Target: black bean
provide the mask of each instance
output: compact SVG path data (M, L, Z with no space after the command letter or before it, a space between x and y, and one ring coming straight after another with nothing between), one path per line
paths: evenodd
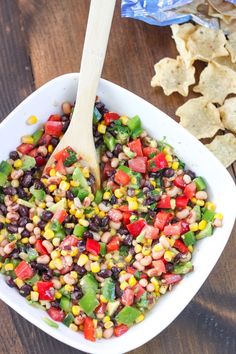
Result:
M106 151L106 155L108 158L112 158L113 157L113 153L109 151Z
M160 169L159 171L151 173L150 176L150 177L155 179L161 177L162 176L162 172Z
M32 287L30 285L26 284L24 285L20 288L19 292L23 297L27 297L30 293L32 289Z
M55 137L52 137L50 141L51 145L53 145L53 147L56 147L58 145L59 141L59 139Z
M115 294L117 298L121 298L123 294L123 291L121 290L119 282L118 281L115 285Z
M69 121L69 117L64 115L64 116L61 117L61 121L64 122L68 122Z
M70 222L76 224L77 224L78 221L76 217L74 216L76 215L71 215L70 218Z
M73 200L74 199L74 195L73 194L69 189L66 193L66 198L70 200Z
M71 295L72 302L75 304L80 299L83 297L83 292L81 288L79 287L75 287L74 290Z
M129 252L133 257L136 253L134 247L132 247L134 246L130 247Z
M103 137L99 137L95 142L95 147L98 148L101 144L102 146L103 141Z
M24 229L21 233L21 236L24 237L29 237L30 236L30 232L28 230Z
M19 213L21 217L28 217L29 215L29 210L26 206L22 205L19 205L18 212Z
M110 217L106 216L102 218L101 218L100 222L100 226L103 227L107 226L109 222L109 218Z
M41 230L43 230L47 223L48 222L46 222L42 220L41 219L37 225Z
M119 278L119 274L121 270L118 268L114 266L111 268L112 276L112 278L116 280Z
M53 276L52 271L53 270L49 269L47 271L42 274L42 279L43 281L47 281L51 280Z
M146 180L144 184L144 186L148 188L149 190L153 190L154 188L154 187L149 180Z
M53 213L51 211L47 210L45 211L41 214L41 220L42 220L46 222L48 222L53 217Z
M116 144L115 149L114 147L113 155L116 157L118 157L119 153L120 153L124 150L123 149L121 144Z
M43 264L37 263L33 266L40 274L45 273L47 273L49 270L48 266Z
M71 235L73 233L73 229L75 228L68 228L64 227L64 229L66 233L66 235Z
M73 270L77 272L79 276L82 276L86 274L87 272L85 268L76 264L73 265Z
M95 103L95 105L99 112L103 115L109 111L105 108L105 105L101 102L99 101Z
M91 173L89 177L87 180L88 183L91 187L95 182L95 178Z
M175 173L173 169L171 168L165 168L167 169L163 169L162 174L163 176L168 178L173 177Z
M17 193L19 197L19 198L24 199L26 199L28 196L27 192L21 187L18 187L17 192Z
M131 246L132 244L133 238L129 233L127 236L126 234L123 240L123 244L127 246Z
M104 278L106 278L111 277L112 273L112 271L107 269L102 269L101 271L97 273L98 276Z
M86 245L84 241L80 240L78 243L78 248L80 252L84 252L86 249Z
M18 227L14 225L10 224L8 224L7 227L8 232L13 234L18 232Z
M69 126L70 122L68 121L64 122L62 122L62 132L65 133Z
M111 204L113 205L117 203L117 199L113 194L112 197L110 201Z
M41 189L43 189L44 191L45 186L44 185L39 179L35 179L34 182L34 188L38 190Z
M52 307L59 309L60 308L60 304L58 300L55 300L50 303Z
M13 278L12 279L9 275L6 279L6 282L9 287L14 288L15 286L15 284Z
M11 258L15 259L19 258L20 250L19 248L15 248L11 253L11 255L10 253Z
M174 265L178 264L180 261L182 257L181 253L178 253L175 257L173 261Z
M4 227L4 223L0 222L0 229L1 231Z
M21 186L25 188L26 188L30 187L33 183L33 178L31 174L29 173L25 173L25 174L22 178L20 182Z
M128 235L129 231L126 229L122 227L122 229L121 227L118 231L120 235Z
M169 262L170 263L166 263L165 268L166 268L166 272L172 272L174 268L174 265L173 264Z
M0 212L5 216L7 213L7 206L6 208L5 204L0 204Z
M29 221L31 220L26 217L21 217L18 222L18 226L21 227L25 227L27 223L31 222Z
M14 161L20 158L20 157L17 151L11 151L9 155L10 159L14 160Z
M3 193L6 195L14 196L17 192L17 191L14 187L11 186L3 188Z
M196 175L193 171L189 170L184 171L184 173L188 175L189 175L191 179L193 179L197 176Z

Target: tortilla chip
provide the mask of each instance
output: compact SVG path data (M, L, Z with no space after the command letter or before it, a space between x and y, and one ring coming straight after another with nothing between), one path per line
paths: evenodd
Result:
M182 25L175 24L171 25L172 34L172 38L173 38L176 44L176 47L181 57L183 58L186 63L186 65L191 65L189 52L188 51L186 45L189 35L195 31L197 27L190 23L186 23Z
M229 35L230 34L235 32L236 26L236 19L234 19L228 24L226 23L222 20L220 20L220 26L221 30L223 30L225 34Z
M209 4L218 12L222 14L227 15L233 18L236 18L236 10L235 5L227 1L223 0L208 0Z
M233 134L229 133L228 134L217 136L214 139L211 143L206 145L206 146L222 163L226 168L230 166L236 159L236 138Z
M223 65L221 65L215 62L213 62L208 64L208 65L202 72L200 76L199 84L193 88L193 91L200 93L206 97L209 102L218 103L222 105L227 95L231 93L236 93L236 72L229 68Z
M161 86L163 88L165 95L168 96L174 92L179 92L182 96L187 96L189 91L188 87L196 82L194 76L195 72L195 68L192 66L188 68L182 58L178 56L176 59L168 58L164 58L157 63L156 63L154 67L156 74L151 81L151 87Z
M209 16L221 19L227 24L229 24L231 22L232 18L231 16L222 14L223 13L220 13L216 10L210 5L209 4L208 10L208 14Z
M197 98L191 99L177 109L176 115L180 117L180 124L185 128L198 139L213 137L219 129L224 129L220 119L220 115L218 109L204 97Z
M231 33L228 37L228 40L226 46L226 47L230 54L232 62L235 63L236 61L236 32L233 32L235 33Z
M235 133L236 133L236 97L234 97L226 100L225 99L224 105L219 108L220 113L222 120L222 122L225 128Z
M178 13L185 13L189 14L189 13L193 14L197 14L201 13L203 14L207 14L208 4L206 0L194 0L188 4L185 5L175 9L175 12Z
M228 55L227 57L219 57L214 59L213 62L215 62L219 64L227 67L235 71L236 71L236 63L232 63L231 59Z
M226 39L224 34L222 30L217 31L213 29L205 27L199 26L198 27L195 32L190 35L187 41L187 48L193 60L200 60L209 62L210 61L217 57L228 56L228 52L225 48L226 43Z

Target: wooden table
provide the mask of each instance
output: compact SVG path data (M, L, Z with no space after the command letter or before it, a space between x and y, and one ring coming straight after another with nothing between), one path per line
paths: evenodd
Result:
M79 70L84 35L89 4L89 0L0 0L0 116L1 120L17 105L36 88L58 75L69 72L75 72ZM164 332L142 347L131 352L133 354L170 354L174 353L191 354L231 354L236 353L236 259L235 255L236 241L236 228L234 228L231 238L222 256L208 279L196 296L182 313ZM129 19L121 19L120 14L120 3L118 2L116 10L106 59L103 73L103 77L116 83L134 92L160 108L175 119L174 111L186 100L177 94L166 98L160 89L155 90L150 87L150 80L153 75L153 64L165 56L176 57L176 51L169 28L160 28ZM0 307L1 328L0 335L0 354L39 354L43 353L52 354L75 354L79 352L55 340L29 323L1 302ZM235 165L229 168L230 173L235 177Z

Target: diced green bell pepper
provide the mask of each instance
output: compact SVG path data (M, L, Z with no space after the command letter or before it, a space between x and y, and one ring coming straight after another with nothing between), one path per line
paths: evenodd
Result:
M2 161L0 164L0 173L5 174L3 175L9 176L9 174L10 174L12 170L12 166L7 162L6 161Z
M74 181L78 181L80 183L80 187L81 187L87 190L89 187L87 181L82 172L80 168L78 167L76 167L72 175L72 178Z
M38 252L34 249L33 248L29 248L27 251L27 255L28 255L30 261L31 261L35 260L38 256Z
M203 230L198 233L197 232L196 239L199 240L206 237L211 236L213 232L213 228L211 223L209 222L206 226L204 230Z
M204 220L208 222L209 222L213 221L215 214L215 212L210 210L206 209L202 217L203 219Z
M35 198L35 199L40 201L44 201L46 197L46 194L44 190L42 189L35 189L32 187L31 186L30 191Z
M129 306L125 306L118 314L116 317L116 321L123 324L129 325L133 324L134 321L141 315L141 311L136 308Z
M126 257L128 255L129 251L129 247L125 245L121 245L119 249L119 253L122 257Z
M54 204L50 207L49 206L48 210L54 213L58 212L57 211L66 209L67 204L66 199L67 198L62 198L60 201Z
M131 135L133 139L135 139L141 135L143 131L143 127L142 129L141 127L136 129L132 132L132 135Z
M84 232L87 230L87 227L85 227L81 225L77 224L78 225L75 225L73 232L74 235L78 237L82 237Z
M47 317L44 317L43 320L46 324L53 328L59 328L59 325L58 324Z
M131 176L132 174L132 172L130 168L124 165L120 165L118 168L118 170L120 170Z
M76 196L81 200L79 201L83 201L89 194L88 190L81 188L79 188ZM73 187L76 188L78 187Z
M34 157L29 156L25 155L24 157L23 155L22 162L22 167L21 167L23 171L26 171L31 169L36 166L36 161Z
M112 316L118 308L120 304L120 301L115 301L113 302L108 302L107 307L107 311L109 316Z
M138 115L137 115L132 118L128 120L127 125L131 132L135 132L134 131L141 128L141 121Z
M195 235L193 231L187 231L189 232L185 233L182 237L185 245L187 246L194 245L196 242Z
M135 153L130 150L130 148L128 148L128 147L124 145L123 148L124 153L131 159L135 157L137 155Z
M35 205L34 204L30 202L19 198L17 201L18 204L25 206L29 208L33 208Z
M99 304L99 302L97 298L96 299L96 294L93 289L88 289L90 290L87 290L83 297L79 300L79 304L83 311L88 315L90 315L95 309Z
M195 211L196 215L196 221L200 221L201 219L201 209L199 205L195 205L193 209Z
M115 139L110 133L106 133L104 136L104 142L107 147L109 150L110 151L112 152L114 149L116 144L116 140Z
M148 308L148 304L147 293L148 292L143 293L143 295L142 295L137 303L137 306L140 308L144 308L142 309Z
M103 198L103 192L101 190L97 190L95 196L94 202L95 202L98 206L99 202L100 204Z
M44 130L40 129L36 131L32 134L33 142L33 144L36 145L38 143L42 136L44 132Z
M69 149L67 149L67 151L69 154L69 156L65 159L64 164L64 166L68 167L75 163L76 161L77 163L77 154L75 153L76 152Z
M7 175L6 175L1 172L0 173L0 186L3 187L6 185L7 181Z
M102 117L101 113L99 111L96 107L94 107L93 116L93 123L96 123L100 121Z
M193 270L193 266L191 262L190 261L185 263L180 263L174 266L174 268L173 273L175 274L179 274L181 275L186 274Z
M206 189L207 187L206 183L203 178L204 177L199 177L201 176L197 177L192 181L194 181L196 185L197 191L201 191Z
M110 277L105 279L103 288L102 289L102 294L107 301L109 302L113 302L115 298L115 282Z
M60 301L60 305L61 309L68 313L69 312L71 311L72 304L70 299L66 296L62 296Z
M88 292L86 291L92 289L95 293L97 291L98 287L98 283L93 274L89 273L84 276L83 277L80 281L80 283L83 293L84 293Z
M32 286L40 280L40 276L36 273L32 278L25 281L28 285Z
M63 321L63 324L67 326L68 328L74 321L74 315L73 317L72 313L68 313Z
M99 242L100 246L100 253L99 251L100 255L105 256L106 254L106 244L102 242Z

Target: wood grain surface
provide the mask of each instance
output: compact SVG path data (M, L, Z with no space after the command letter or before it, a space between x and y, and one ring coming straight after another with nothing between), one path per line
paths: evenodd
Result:
M32 91L54 77L68 72L79 71L81 55L89 5L89 0L0 0L0 116L1 120ZM229 242L216 266L210 276L196 296L176 320L161 334L145 345L129 353L131 354L170 354L174 353L189 354L232 354L236 352L236 259L235 255L236 243L236 226L233 231ZM176 51L169 28L160 28L129 19L120 18L120 4L118 0L105 64L102 76L132 91L155 105L175 119L174 112L186 99L177 94L166 97L160 89L154 89L150 87L150 80L154 73L152 65L164 56L176 57ZM75 354L80 352L55 340L29 323L1 302L0 307L1 328L0 335L0 354L39 354L43 353L52 354ZM235 177L236 165L229 167L230 174Z

